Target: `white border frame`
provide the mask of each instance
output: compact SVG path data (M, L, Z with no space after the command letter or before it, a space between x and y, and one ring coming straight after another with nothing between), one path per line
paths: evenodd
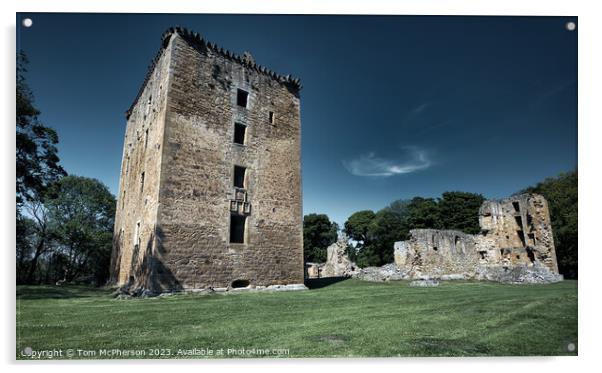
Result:
M442 370L453 372L505 372L522 368L564 372L592 368L596 362L598 341L601 330L598 274L602 256L596 235L599 231L600 189L601 129L602 121L600 99L596 93L602 85L600 67L602 63L599 37L602 33L600 5L596 2L558 0L538 1L516 0L482 1L423 0L419 1L361 0L311 0L289 1L275 0L253 1L246 0L194 1L173 0L167 1L113 0L96 1L52 0L11 0L2 2L4 49L2 64L3 87L1 104L4 114L2 160L5 177L2 186L2 236L4 240L4 300L1 314L5 332L1 339L2 360L9 370L34 371L51 369L63 372L79 372L83 369L103 373L118 366L131 370L165 371L167 365L178 365L178 369L199 371L220 369L254 372L281 371L284 364L289 369L307 372L319 368L352 371L365 371L369 365L377 364L379 370L411 371ZM578 16L579 48L579 104L579 225L581 254L579 264L579 357L529 358L462 358L458 359L436 358L368 359L320 359L185 361L15 362L15 257L12 250L14 242L14 184L10 175L15 173L14 157L15 135L13 122L14 118L15 80L16 12L35 12L200 13L373 14L440 15L531 15Z

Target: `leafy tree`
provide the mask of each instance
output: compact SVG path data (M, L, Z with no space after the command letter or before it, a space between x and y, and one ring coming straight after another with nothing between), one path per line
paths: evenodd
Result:
M51 196L47 203L53 231L56 236L59 246L57 252L65 257L65 275L67 282L86 276L93 276L97 285L103 284L108 277L108 271L112 246L112 237L116 204L115 198L109 191L106 186L97 180L78 176L66 176L53 185L49 192Z
M20 214L17 214L16 231L16 269L17 283L20 284L27 282L27 278L29 271L29 262L33 254L36 239L35 230L35 224L32 219L25 217Z
M314 214L304 215L303 224L304 252L304 258L306 262L325 262L327 258L326 248L337 241L337 237L338 225L334 222L330 221L327 215L323 214Z
M410 229L428 228L435 229L442 229L443 227L441 219L441 215L437 201L436 199L430 198L414 197L407 206L408 212L407 222Z
M444 192L438 202L440 221L444 229L450 229L459 230L469 234L476 234L480 232L480 227L478 217L479 210L485 199L482 195L471 193L455 191L456 192Z
M395 200L397 201L393 201L390 205L385 208L398 216L407 223L407 218L409 214L410 207L411 201L409 200Z
M34 99L25 77L28 60L24 52L20 51L17 55L16 88L16 237L17 265L17 282L33 282L37 268L39 258L49 250L48 246L49 241L45 211L43 204L44 193L48 186L66 174L60 165L56 145L58 141L58 136L52 128L44 126L38 119L39 111L34 105ZM28 213L28 217L23 216L23 208Z
M576 171L561 174L557 177L553 178L548 178L534 186L527 188L521 192L537 193L543 195L548 202L551 218L559 270L566 278L572 278L576 279L578 276L578 223L578 172Z
M36 278L36 273L38 269L38 261L52 249L55 238L55 233L52 229L48 209L43 200L44 196L39 196L35 199L28 200L22 205L30 218L19 217L17 221L17 230L22 229L19 225L26 223L26 237L17 238L18 245L20 241L26 240L29 247L30 257L25 282L30 283L38 282ZM25 251L24 247L20 248L18 247L16 251Z
M59 162L58 151L56 147L58 136L54 129L44 126L38 119L39 111L33 104L33 94L26 82L25 75L27 71L26 66L28 62L26 54L22 51L17 54L16 108L16 196L18 209L24 201L38 199L48 185L66 174Z
M356 212L350 216L344 225L344 229L345 233L349 236L349 238L362 244L366 241L369 226L375 216L374 212L370 210L364 210Z
M367 234L368 238L368 242L366 246L368 249L366 253L369 257L365 259L370 265L379 266L393 262L393 250L394 242L402 240L406 238L408 233L408 228L402 216L387 208L377 212L369 225ZM357 261L364 262L361 254ZM360 268L362 265L359 262Z
M350 259L356 262L360 267L373 266L380 266L393 261L393 242L406 238L408 230L404 218L405 214L398 210L387 207L375 213L369 210L360 211L351 215L345 224L345 231L351 239L355 241L355 246L350 248L348 252Z
M371 251L371 247L365 247L367 243L369 226L375 216L374 212L370 210L364 210L353 213L344 224L344 231L347 235L354 243L349 245L346 252L349 258L360 266L370 266L367 263L377 262L377 257Z

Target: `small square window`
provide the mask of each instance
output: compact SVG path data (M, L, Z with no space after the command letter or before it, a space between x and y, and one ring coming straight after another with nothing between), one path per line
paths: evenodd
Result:
M248 92L241 89L237 89L237 105L245 108L247 107L248 99Z
M230 227L230 243L244 243L245 233L245 225L246 217L243 215L231 214Z
M245 143L246 126L243 124L239 123L235 123L234 134L234 143L244 145Z
M246 168L244 167L238 166L234 166L234 187L241 188L245 188L245 178Z

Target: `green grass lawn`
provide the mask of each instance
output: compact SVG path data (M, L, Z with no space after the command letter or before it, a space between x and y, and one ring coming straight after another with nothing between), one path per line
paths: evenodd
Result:
M446 282L435 288L412 288L405 282L372 283L355 280L347 280L329 284L322 281L313 284L314 289L300 292L251 293L201 296L183 295L161 298L118 300L111 298L107 290L79 287L21 286L17 288L17 358L21 359L21 353L27 346L36 351L61 349L65 357L68 349L78 358L78 349L92 352L90 358L111 358L100 353L102 349L144 350L145 358L199 358L202 353L212 350L213 356L233 357L265 356L269 352L269 357L349 357L540 355L576 355L577 351L568 351L568 343L577 344L577 281L568 281L547 285L511 285L483 282ZM178 350L187 351L196 348L196 356L178 355ZM241 356L240 349L246 349L245 354ZM164 354L155 357L152 352Z

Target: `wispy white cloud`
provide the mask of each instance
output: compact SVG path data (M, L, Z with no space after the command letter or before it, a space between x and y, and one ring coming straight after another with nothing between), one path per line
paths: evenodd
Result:
M412 113L417 114L419 114L429 107L431 105L427 102L426 102L419 105L412 110Z
M401 148L402 152L399 156L393 159L382 158L378 156L373 152L361 155L357 158L349 161L343 161L344 167L352 174L356 176L379 177L388 177L401 174L406 174L429 168L432 163L428 156L426 151L417 147L411 146Z

